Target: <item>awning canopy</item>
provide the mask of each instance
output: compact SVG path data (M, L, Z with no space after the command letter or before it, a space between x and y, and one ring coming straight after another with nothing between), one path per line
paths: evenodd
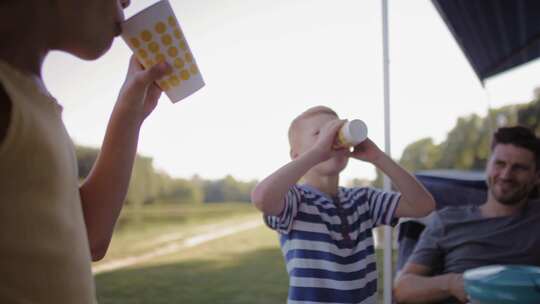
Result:
M530 61L540 56L540 0L431 0L462 50L482 83L485 79Z

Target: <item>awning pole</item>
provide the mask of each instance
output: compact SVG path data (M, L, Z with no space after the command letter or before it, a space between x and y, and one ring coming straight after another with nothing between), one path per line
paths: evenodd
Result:
M390 116L389 63L388 23L388 5L387 0L382 0L382 23L383 35L382 39L383 45L383 77L384 99L384 123L385 145L384 150L387 155L391 157L390 132ZM392 228L385 225L384 230L384 280L383 284L384 288L384 304L392 304L392 289L393 283L392 259L393 245ZM389 178L384 174L384 179L383 190L387 191L391 190L391 186Z

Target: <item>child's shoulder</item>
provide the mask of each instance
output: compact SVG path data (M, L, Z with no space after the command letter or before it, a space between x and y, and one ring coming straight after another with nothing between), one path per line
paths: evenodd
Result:
M368 195L374 191L380 191L380 190L367 186L358 186L356 187L341 187L340 186L339 191L341 195L350 196L357 196Z
M396 193L389 191L384 191L384 190L369 186L360 186L356 187L340 187L340 196L342 201L354 201L358 203L365 202L375 199L389 197Z
M317 198L321 196L321 192L317 189L311 186L304 184L296 184L290 189L293 191L299 196L299 198L303 200L308 199L312 199Z
M298 184L290 188L297 194L297 198L300 203L309 205L326 206L330 206L333 202L333 198L326 194L322 192L318 189L309 185L303 184Z

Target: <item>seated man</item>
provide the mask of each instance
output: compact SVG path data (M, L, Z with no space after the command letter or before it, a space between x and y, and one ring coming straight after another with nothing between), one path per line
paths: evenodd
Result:
M522 127L507 127L498 129L493 138L490 158L487 165L486 174L488 189L487 201L479 206L465 206L444 208L434 214L405 266L396 279L394 290L395 299L399 303L463 303L467 302L462 275L464 271L482 266L497 264L522 264L540 266L540 201L529 199L540 179L540 141L531 130Z

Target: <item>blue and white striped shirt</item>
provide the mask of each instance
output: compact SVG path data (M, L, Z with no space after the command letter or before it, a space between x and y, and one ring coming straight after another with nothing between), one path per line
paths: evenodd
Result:
M339 188L338 197L332 198L308 185L292 186L287 195L283 212L277 216L265 216L266 224L279 233L281 246L289 276L288 304L304 303L377 303L377 277L372 228L381 225L395 225L398 220L393 217L401 194L394 192L386 192L372 188Z

